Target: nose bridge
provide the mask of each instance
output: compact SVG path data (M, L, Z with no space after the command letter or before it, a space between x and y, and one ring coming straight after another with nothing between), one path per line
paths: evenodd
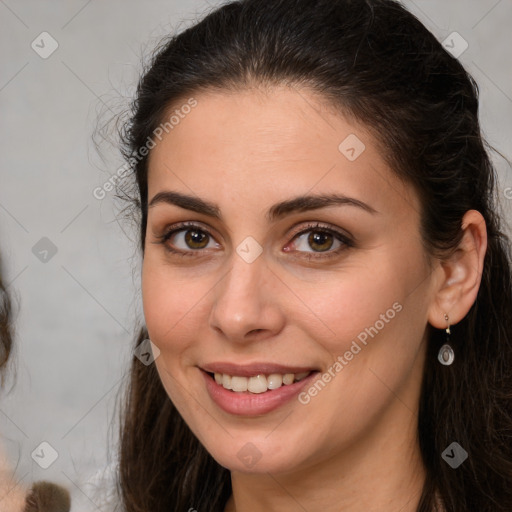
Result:
M253 260L245 257L243 252L238 253L245 248L242 242L239 247L237 252L233 252L230 269L225 276L217 285L214 292L214 300L210 317L210 323L211 327L223 333L224 336L234 341L246 341L246 335L253 330L275 332L282 320L280 311L277 307L269 285L271 277L271 272L261 254Z

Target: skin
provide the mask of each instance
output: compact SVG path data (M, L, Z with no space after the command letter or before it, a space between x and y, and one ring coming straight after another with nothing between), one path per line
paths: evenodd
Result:
M3 510L7 512L22 512L24 509L27 489L14 477L14 471L3 450L0 453L0 510Z
M195 435L221 465L231 469L233 492L225 511L250 512L288 510L364 512L370 510L412 512L417 508L425 475L417 439L417 416L428 323L439 329L446 329L445 312L452 326L466 316L477 295L486 247L485 223L478 211L468 211L464 219L464 236L459 249L449 261L428 260L419 236L419 201L412 188L398 180L383 158L376 140L364 126L333 112L310 91L277 87L265 92L257 88L234 92L202 92L194 96L199 104L150 151L148 177L149 201L159 192L170 190L193 195L217 204L223 220L161 202L149 208L142 276L143 308L150 338L161 351L155 363L166 391ZM295 399L267 414L249 418L225 413L209 398L198 366L226 360L240 364L267 361L318 368L326 372L364 329L374 325L397 302L403 307L306 406ZM378 212L373 214L351 205L337 205L312 211L294 212L270 224L264 214L273 204L302 194L338 193L363 201ZM308 243L308 222L318 222L351 235L355 243L329 259L306 259L323 254L324 241ZM192 256L180 257L170 254L158 238L180 221L195 221L210 236L196 245L186 244L187 227L165 243ZM355 134L367 147L355 161L349 161L337 148L349 134ZM235 249L250 235L264 250L252 264L240 257ZM250 441L262 457L249 469L236 453ZM326 239L331 253L341 246L334 235Z

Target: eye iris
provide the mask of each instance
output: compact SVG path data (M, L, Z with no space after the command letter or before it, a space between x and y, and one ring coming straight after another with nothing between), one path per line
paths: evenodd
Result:
M199 230L187 230L185 236L185 240L188 245L193 248L204 248L205 245L198 246L194 244L201 244L201 242L207 240L207 235Z
M333 242L331 234L317 231L312 231L308 237L308 243L313 247L314 244L323 246L327 245L326 247L320 248L320 252L328 250L332 247ZM326 243L326 238L331 241Z

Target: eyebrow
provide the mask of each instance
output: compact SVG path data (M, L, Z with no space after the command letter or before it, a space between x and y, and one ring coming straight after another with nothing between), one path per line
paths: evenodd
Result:
M369 213L374 214L379 212L367 204L357 199L338 194L321 194L319 195L305 195L299 196L274 204L267 212L266 217L269 222L273 222L295 212L301 212L315 210L331 206L347 205L359 208ZM216 204L196 197L173 191L160 191L153 197L148 206L150 208L162 203L173 205L218 219L222 220L220 209Z

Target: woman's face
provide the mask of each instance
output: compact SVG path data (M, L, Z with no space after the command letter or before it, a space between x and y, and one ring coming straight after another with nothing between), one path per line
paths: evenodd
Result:
M432 278L419 235L419 202L416 195L393 175L367 129L321 107L312 93L282 87L265 94L259 90L231 93L206 92L196 95L193 108L175 106L181 114L150 153L148 184L149 209L142 278L144 312L150 339L161 351L155 362L166 391L195 435L220 464L232 470L248 472L299 471L342 454L346 456L392 439L415 440L415 425L424 359L428 310L433 299Z

